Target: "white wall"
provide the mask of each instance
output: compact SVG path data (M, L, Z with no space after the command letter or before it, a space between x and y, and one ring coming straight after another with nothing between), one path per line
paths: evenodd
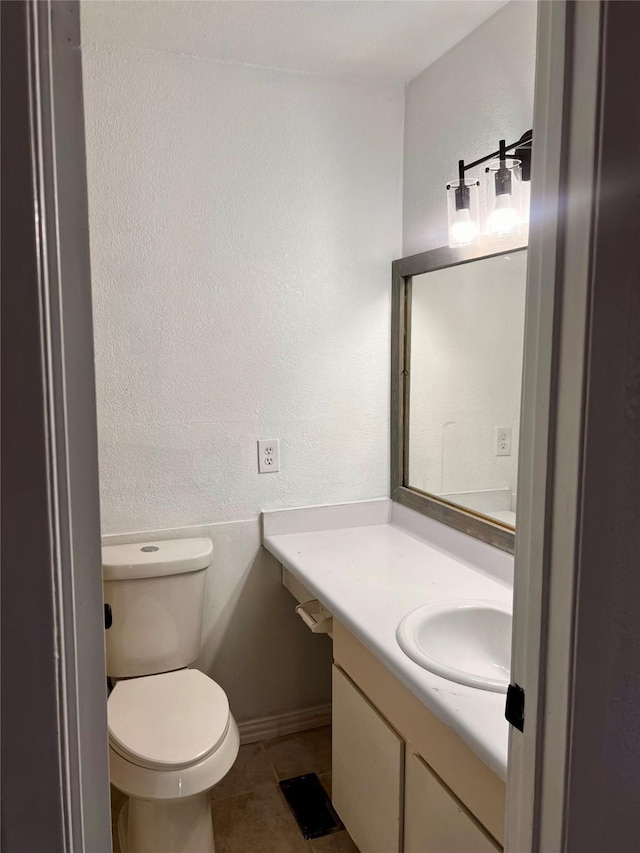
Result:
M524 304L526 277L526 250L415 276L412 285L409 480L411 485L437 495L488 490L507 490L507 505L494 508L511 510L511 495L516 489L524 326ZM512 427L512 452L510 456L496 456L496 427Z
M505 137L510 142L532 127L536 23L536 3L531 0L513 0L412 81L407 86L404 149L403 248L403 255L409 255L447 244L446 182L457 176L457 161L462 158L469 162L496 149L498 140Z
M389 306L390 260L400 253L403 110L403 89L212 61L207 58L83 43L83 53L100 457L103 534L137 533L142 538L195 534L205 525L215 544L204 647L199 664L226 687L237 719L250 719L280 710L310 707L329 699L330 643L312 636L292 613L294 602L279 584L277 562L260 549L257 516L261 509L387 496L388 492ZM281 474L257 475L256 439L281 438Z
M386 496L388 487L389 260L399 252L403 90L164 54L139 54L107 47L83 46L102 487L102 514L105 533L255 517L260 509ZM281 474L257 475L257 438L281 438Z

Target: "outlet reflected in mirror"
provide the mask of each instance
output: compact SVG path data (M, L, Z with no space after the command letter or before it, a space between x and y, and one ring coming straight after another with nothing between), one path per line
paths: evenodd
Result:
M515 527L517 491L517 466L523 350L527 251L522 249L499 255L482 258L413 276L410 284L409 343L407 354L409 390L407 397L408 421L406 486L437 497L510 528Z

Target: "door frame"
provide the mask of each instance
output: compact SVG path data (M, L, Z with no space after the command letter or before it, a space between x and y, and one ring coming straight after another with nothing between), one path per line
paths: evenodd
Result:
M639 403L640 341L640 210L633 141L640 133L640 114L624 95L640 84L640 59L632 37L640 28L640 9L636 3L572 1L539 4L532 198L522 423L516 551L512 680L525 689L525 731L510 730L506 831L506 851L572 851L581 852L632 849L636 817L631 798L640 790L639 719L628 711L637 704L638 663L640 586L633 573L640 547L637 508L640 503L640 420L634 416ZM616 784L617 768L624 769L624 785ZM617 462L626 453L627 468Z
M7 850L109 851L111 844L97 447L90 272L80 41L80 3L16 0L2 4L3 195L2 238L3 363L2 642L3 686L2 841Z

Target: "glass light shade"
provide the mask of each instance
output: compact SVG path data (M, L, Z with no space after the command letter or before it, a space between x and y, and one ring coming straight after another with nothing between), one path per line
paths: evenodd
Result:
M460 187L460 180L454 180L447 183L447 201L449 246L456 247L469 245L473 243L479 238L480 232L479 205L479 182L464 183L463 192L458 191Z
M505 237L520 233L523 228L522 203L522 190L520 161L513 158L507 158L502 168L499 160L491 161L486 169L487 220L486 227L486 232L488 236L496 238Z

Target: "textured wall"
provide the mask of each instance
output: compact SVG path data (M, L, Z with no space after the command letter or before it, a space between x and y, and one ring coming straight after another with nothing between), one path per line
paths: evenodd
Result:
M83 43L83 51L103 533L147 539L178 535L211 535L215 551L209 578L202 653L196 664L222 684L239 721L314 706L329 701L331 645L325 638L311 635L293 612L294 601L281 585L277 562L260 548L258 512L263 509L388 495L389 303L390 259L400 253L403 108L403 89L215 62L204 58ZM256 438L281 438L281 474L257 475Z
M388 492L389 262L400 250L403 90L215 62L203 58L141 53L83 44L103 526L105 534L255 517L260 509L385 496ZM281 474L257 475L256 438L281 439Z
M516 490L516 485L524 329L524 304L526 277L526 252L515 252L509 255L478 261L414 277L412 290L410 445L410 485L438 494L494 489ZM499 457L495 453L495 427L512 427L512 455Z
M504 7L412 81L407 88L404 151L403 255L409 255L447 244L446 182L456 176L458 159L473 160L495 149L500 137L514 142L525 130L532 128L535 60L536 4L533 0L513 0Z

